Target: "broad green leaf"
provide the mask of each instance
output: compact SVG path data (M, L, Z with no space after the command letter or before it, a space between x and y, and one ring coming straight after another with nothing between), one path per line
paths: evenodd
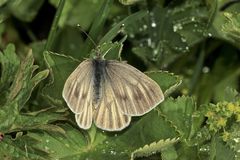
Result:
M57 104L62 104L63 101L62 94L63 87L65 82L68 77L74 70L80 62L77 60L71 57L55 53L46 51L45 53L44 51L44 57L46 64L50 71L50 76L49 83L43 90L43 95L54 103Z
M165 119L159 112L155 110L144 116L134 122L126 129L124 131L112 133L104 132L97 130L93 140L89 137L90 132L83 132L76 129L68 125L60 126L65 130L66 134L62 134L54 132L44 132L40 134L32 132L27 135L42 142L34 146L39 150L43 150L48 153L50 157L62 159L79 159L79 160L88 158L89 159L101 160L102 159L131 159L131 153L137 149L146 145L158 141L162 139L171 139L178 136L174 128ZM151 132L148 131L151 130Z
M225 144L224 143L220 138L212 138L210 152L210 159L213 160L215 159L220 160L235 160L235 158L234 151L231 149Z
M176 99L169 98L164 101L159 108L161 111L172 124L172 125L176 127L176 128L179 132L182 138L184 138L188 139L188 138L190 134L193 121L193 114L196 109L196 105L192 97L179 97Z
M182 81L179 76L177 76L172 73L170 73L162 71L163 72L159 71L154 71L150 72L146 72L147 75L158 83L164 93L165 96L169 96L181 83Z
M1 141L0 146L1 150L0 151L0 157L4 159L23 159L21 160L33 159L42 160L49 159L49 157L47 155L47 153L41 150L37 150L37 149L33 147L34 144L39 143L39 140L35 140L25 135L21 135L24 133L20 132L15 136L18 136L14 139L9 136L9 135L4 137L3 141Z

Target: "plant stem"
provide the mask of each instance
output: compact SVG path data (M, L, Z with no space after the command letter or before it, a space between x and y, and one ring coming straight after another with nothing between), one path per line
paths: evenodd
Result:
M190 86L189 92L191 96L191 94L192 94L194 90L196 85L197 85L198 80L201 73L204 61L205 53L205 44L204 42L201 46L201 48L200 55L199 55L197 63L194 70L194 74L191 81Z
M60 0L57 10L57 11L54 18L53 24L52 24L50 32L48 37L47 42L45 46L44 51L50 50L51 48L56 35L56 32L58 27L58 23L63 9L65 2L65 0Z

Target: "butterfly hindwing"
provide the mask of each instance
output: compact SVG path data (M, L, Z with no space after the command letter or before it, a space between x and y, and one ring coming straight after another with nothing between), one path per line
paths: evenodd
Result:
M125 116L119 107L117 101L117 99L114 94L113 89L109 80L107 76L104 73L102 83L102 95L105 95L103 96L102 96L98 104L98 106L96 106L96 110L94 116L94 121L96 126L104 130L112 131L116 131L121 130L129 125L130 121L131 121L131 117L127 115L126 114Z

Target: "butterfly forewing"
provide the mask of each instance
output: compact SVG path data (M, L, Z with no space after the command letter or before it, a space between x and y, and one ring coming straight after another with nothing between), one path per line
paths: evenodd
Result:
M80 114L83 110L88 108L92 104L93 98L93 68L91 60L85 60L73 71L66 81L64 86L63 93L63 97L65 100L70 109L76 114Z
M148 112L155 107L164 100L164 96L158 84L150 78L140 71L130 65L116 61L109 61L109 62L106 68L106 73L108 76L118 105L122 112L127 115L134 116L139 116L144 114Z

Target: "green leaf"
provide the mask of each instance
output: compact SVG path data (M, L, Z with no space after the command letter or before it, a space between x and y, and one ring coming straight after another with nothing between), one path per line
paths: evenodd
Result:
M119 2L125 5L131 5L136 3L142 0L119 0Z
M62 96L62 92L64 84L69 75L70 75L77 66L79 63L79 61L71 57L55 53L46 51L45 53L44 51L44 57L46 64L50 71L50 77L51 75L49 82L45 88L43 90L43 95L54 103L57 104L62 104L63 100Z
M131 160L133 160L137 157L148 157L148 156L164 150L166 150L170 147L171 147L175 144L177 143L178 139L174 138L176 139L171 139L161 140L158 142L154 142L148 145L146 145L142 148L140 148L134 151L131 156Z
M74 26L76 27L78 23L79 25L85 29L89 28L92 22L92 18L93 20L95 16L100 7L103 2L102 1L86 0L80 0L82 1L76 0L67 0L63 9L63 12L60 18L59 25L60 26L62 27L66 25ZM57 7L59 2L59 0L50 0L50 1L53 5Z
M0 151L0 157L4 159L35 159L42 160L49 159L49 158L45 152L41 150L37 150L37 149L33 147L34 144L39 143L39 140L35 140L25 135L21 135L24 133L20 132L15 136L18 136L14 139L12 139L11 136L5 136L3 141L1 141L0 146L1 150Z
M223 14L227 20L227 24L226 22L222 27L222 32L224 33L223 37L224 36L230 41L236 45L238 46L238 45L240 41L240 14L238 13L233 14L228 12L224 12L224 14Z
M13 82L14 76L17 71L18 68L20 64L20 60L19 59L16 55L15 52L15 48L13 44L9 44L3 52L4 53L0 52L1 74L0 85L0 93L1 97L5 97L5 98L1 98L1 103L4 103L4 100L6 100L6 92L7 93L11 83Z
M89 35L93 38L91 39L96 40L104 26L105 22L110 11L110 6L112 6L113 0L105 0L101 7L97 13L95 17L89 32ZM88 54L92 48L93 45L90 39L88 37L86 41L84 44L83 53Z
M18 128L19 128L18 121L23 121L21 124L22 126L27 124L24 124L24 121L20 115L20 110L24 107L26 103L29 99L33 90L39 82L46 78L48 75L49 70L44 70L39 72L33 76L33 73L36 69L38 67L33 65L33 58L32 54L30 50L27 56L22 62L17 72L14 76L15 77L13 82L10 87L10 91L7 95L7 97L6 101L2 107L0 111L0 122L1 120L0 128L1 132L6 133L6 132L10 132ZM15 54L13 49L11 54ZM30 117L29 121L33 118L31 117Z
M126 26L133 24L138 21L142 19L143 17L147 15L147 12L145 11L140 11L130 15L119 22L113 26L111 30L109 30L107 34L104 35L104 37L102 37L99 43L100 45L106 42L112 41L114 37L118 34L121 29L123 24L124 24L124 27L128 27Z
M215 159L220 160L235 160L234 151L230 149L227 145L222 142L220 138L213 138L211 144L210 159L213 160Z
M8 6L11 11L13 15L22 21L30 22L31 21L34 19L38 12L38 11L43 4L44 2L44 0L33 1L31 0L17 0L13 1L9 1Z
M60 125L65 131L65 135L58 133L54 132L32 133L27 134L33 138L41 141L43 143L36 144L35 147L39 150L43 150L48 153L52 157L66 159L86 159L86 158L98 160L105 159L130 159L132 152L139 148L157 141L170 138L171 139L178 136L174 128L169 125L169 124L157 110L155 110L144 116L140 119L134 122L126 129L124 131L112 133L104 132L97 130L94 137L92 133L92 129L88 132L84 131L84 132L78 130L68 125ZM167 145L167 140L166 143L162 142L162 144ZM160 141L159 143L158 147L160 147ZM92 139L88 138L95 137ZM136 134L133 136L131 135Z
M180 134L182 138L188 138L190 134L193 121L193 114L196 109L196 105L192 97L179 97L178 98L174 100L175 99L169 98L167 99L162 103L160 108L159 108L161 111L172 124L172 125L176 127L177 130Z
M149 72L146 72L147 75L158 83L164 93L165 96L169 96L182 82L182 81L179 76L177 76L172 73L170 73L162 71L163 72L159 71L153 71Z

